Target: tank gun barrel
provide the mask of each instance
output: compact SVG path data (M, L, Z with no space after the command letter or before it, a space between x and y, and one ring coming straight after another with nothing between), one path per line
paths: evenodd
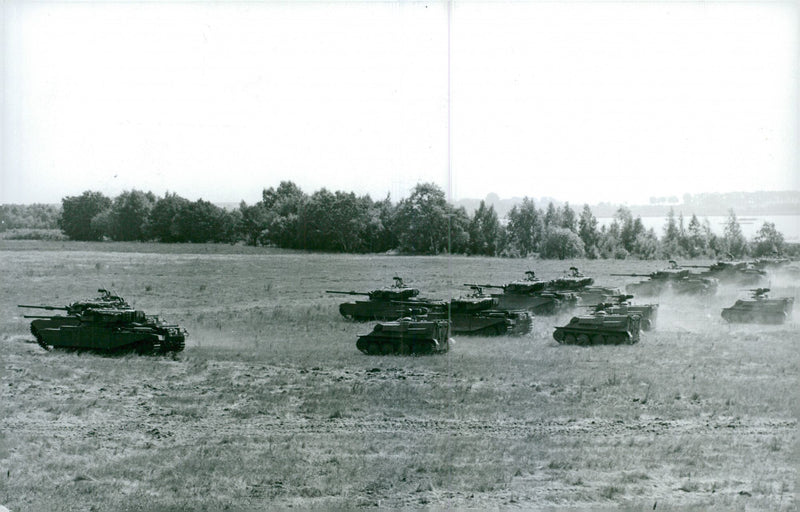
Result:
M18 307L23 308L43 309L46 310L55 310L68 311L69 309L68 307L60 306L53 306L31 305L18 305Z
M493 288L503 289L507 288L503 285L484 284L464 283L464 286L472 287L489 288Z
M630 273L611 273L610 276L617 276L636 277L651 277L651 274Z
M23 315L23 318L30 319L46 319L65 318L70 318L68 317L59 316L45 315Z
M712 266L710 265L682 265L682 267L689 268L709 268Z
M367 296L371 295L367 292L345 291L336 291L326 290L326 293L337 294L352 295Z

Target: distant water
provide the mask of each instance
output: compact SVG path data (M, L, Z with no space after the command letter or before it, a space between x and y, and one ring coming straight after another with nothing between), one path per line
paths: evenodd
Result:
M749 240L755 236L765 222L774 223L777 230L783 234L786 242L795 243L800 243L800 215L768 215L764 216L736 216L745 237ZM727 216L697 216L702 224L707 218L713 232L718 235L722 235L728 218ZM641 217L642 222L647 229L653 228L659 237L663 236L667 218L663 217ZM614 218L599 217L598 222L599 226L608 226ZM687 228L692 216L684 216L684 227Z

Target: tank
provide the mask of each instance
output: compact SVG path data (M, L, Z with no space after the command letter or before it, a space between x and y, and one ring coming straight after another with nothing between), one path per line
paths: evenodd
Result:
M556 291L567 291L575 293L578 297L580 305L593 305L611 301L616 296L620 295L621 291L617 288L601 286L594 286L594 279L583 274L578 268L573 266L562 276L548 282L545 289Z
M594 312L598 312L603 311L611 315L635 315L640 317L640 327L642 331L649 331L655 329L657 321L658 311L659 304L642 304L634 305L629 301L635 296L631 295L618 295L613 297L614 301L599 303L594 306Z
M411 317L404 317L397 320L377 323L369 334L359 335L356 346L361 352L371 355L394 355L431 354L447 352L452 341L449 336L449 322L445 320L418 319Z
M444 301L432 301L427 304L428 313L427 318L432 319L449 319L452 334L481 335L491 336L496 335L522 335L530 333L532 329L532 316L527 310L505 310L497 308L498 299L490 295L484 295L481 287L472 285L473 293L468 295L452 299L448 302Z
M347 295L366 296L368 300L360 300L340 304L339 309L341 316L358 321L394 319L400 318L408 307L399 303L412 301L423 302L414 298L419 295L419 290L405 285L401 277L393 277L394 284L388 287L373 290L369 292L345 291L338 291L326 290L326 293Z
M556 341L561 344L593 345L610 344L633 344L638 342L640 338L640 322L641 318L637 315L621 314L611 314L601 311L593 314L573 317L567 325L555 328L553 336Z
M503 289L503 293L494 293L490 295L498 300L497 309L512 311L519 310L525 310L535 315L553 315L576 307L579 299L577 294L567 291L558 291L547 289L548 282L538 279L533 271L526 271L526 279L514 281L504 285L468 283L464 286L477 286L483 288Z
M782 268L792 263L791 258L784 258L777 255L759 258L749 263L755 268L762 270L773 270Z
M59 310L67 311L67 315L27 315L23 316L32 320L30 330L39 345L46 350L53 348L64 348L93 350L105 352L132 351L143 353L159 353L178 352L184 349L187 331L179 326L165 322L156 316L146 315L143 311L126 308L81 307L70 312L69 307L37 306L20 305L20 307Z
M670 292L678 294L695 295L714 295L718 287L718 281L713 278L705 277L699 274L692 274L688 268L680 267L675 261L669 260L670 267L647 274L631 273L627 274L621 273L609 274L613 276L648 277L649 280L628 284L625 289L628 294L647 296L656 296Z
M730 260L728 261L719 261L710 265L688 265L689 268L703 268L708 269L698 274L702 277L709 278L713 278L724 284L732 284L746 286L757 286L768 282L768 275L766 271L757 267L751 262Z
M578 268L573 266L564 275L552 280L547 283L547 288L553 290L561 290L576 291L581 290L593 284L594 283L594 279L581 273Z
M792 316L794 297L787 297L770 299L768 295L769 288L757 288L751 290L751 298L737 300L733 306L723 309L721 313L722 318L730 323L782 324Z

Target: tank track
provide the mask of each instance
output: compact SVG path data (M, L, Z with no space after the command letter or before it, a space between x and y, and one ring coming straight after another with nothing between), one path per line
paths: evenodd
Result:
M356 343L357 348L365 354L372 355L409 355L430 354L442 351L437 349L438 344L436 340L431 339L427 340L399 340L395 338L388 338L372 336L361 336Z
M566 332L562 330L556 330L553 334L554 339L560 344L567 344L587 346L592 345L606 345L611 344L615 345L628 344L635 344L638 340L620 333L582 333Z
M771 313L740 313L733 311L723 311L721 315L723 319L730 323L774 324L775 325L782 324L787 320L788 316L785 312Z

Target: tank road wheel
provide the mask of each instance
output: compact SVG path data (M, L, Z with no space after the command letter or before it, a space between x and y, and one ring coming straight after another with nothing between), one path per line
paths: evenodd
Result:
M641 324L641 330L646 331L647 331L651 330L652 326L651 320L649 319L642 319Z
M571 334L566 334L565 337L565 343L568 344L575 344L577 340L576 339L575 335Z
M424 341L420 341L413 345L413 352L416 354L428 354L432 352L433 347L432 343L429 343Z
M404 340L399 343L398 349L398 353L401 355L410 355L412 352L412 346L410 342Z
M381 346L380 348L383 355L390 355L394 353L395 353L394 346L391 342L384 342Z
M379 355L381 352L381 347L378 341L370 341L367 345L367 353L371 355Z
M553 334L553 338L559 343L564 343L565 339L565 335L563 331L559 330L555 330Z
M601 334L597 334L592 337L592 344L596 345L600 345L605 344L606 340L605 341L605 336Z
M584 334L579 334L576 339L577 340L577 344L582 345L589 345L590 341L590 339L588 335Z
M32 324L31 323L30 330L32 334L36 340L37 344L44 349L44 350L49 351L49 347L48 346L44 341L41 335L36 327Z

